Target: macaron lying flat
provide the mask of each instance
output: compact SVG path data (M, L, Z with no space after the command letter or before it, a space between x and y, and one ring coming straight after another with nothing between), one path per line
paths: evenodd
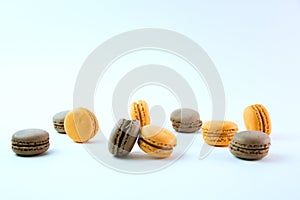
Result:
M82 143L86 142L94 137L97 133L99 129L99 126L98 121L94 113L85 108L77 108L72 111L71 111L66 115L64 123L65 126L65 130L68 136L75 142Z
M145 126L150 124L150 115L149 108L147 102L143 100L139 100L136 104L136 102L133 102L130 106L130 115L132 120L139 120L140 122L141 127Z
M224 147L229 146L233 136L235 135L238 130L238 127L236 123L229 121L211 121L204 123L204 124L202 128L203 133L202 134L204 141L208 144L212 146L220 147Z
M257 131L244 131L238 133L234 135L232 142L230 144L230 152L235 156L242 159L251 160L256 160L261 159L267 155L268 154L271 143L270 137L265 133Z
M256 105L251 105L245 108L244 113L244 122L247 130L254 130L263 132L269 135L271 132L271 121L270 116L267 109L262 105L260 104L254 104Z
M183 109L178 109L172 112L170 118L173 127L176 132L187 133L192 133L197 132L201 129L202 123L201 119L200 121L200 116L198 112L194 110L186 108L181 108Z
M54 115L53 118L53 124L55 129L58 133L62 133L65 134L64 121L66 116L69 111L64 111L60 112Z
M140 125L139 121L135 120L132 120L120 119L112 131L109 142L108 147L110 153L117 157L120 157L128 155L131 151L137 139L140 134Z
M151 125L147 126L144 126L141 131L141 134L138 140L138 144L141 150L142 150L146 153L154 157L160 158L164 158L168 157L172 154L173 150L177 143L177 141L176 137L173 133L166 129L157 126Z
M26 129L17 132L13 134L12 139L12 151L21 156L32 156L44 153L48 150L50 145L49 140L49 133L43 130L39 129Z

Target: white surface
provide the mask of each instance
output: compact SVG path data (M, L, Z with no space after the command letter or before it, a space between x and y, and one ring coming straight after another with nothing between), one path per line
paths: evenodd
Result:
M112 198L130 199L134 198L153 199L159 198L178 199L240 199L300 199L298 188L300 175L298 115L300 98L298 93L299 79L300 25L300 1L290 1L251 1L247 3L239 1L231 1L204 3L196 1L152 1L147 3L139 1L116 1L110 2L87 1L79 3L71 1L44 3L37 1L0 2L0 89L1 93L0 136L0 199L101 199ZM107 39L122 32L142 27L153 27L170 29L186 35L198 43L206 50L218 69L223 81L226 97L226 119L237 122L241 131L244 129L242 113L245 106L255 103L263 103L269 110L273 121L272 144L269 156L261 161L249 162L236 159L225 149L215 149L205 160L199 160L198 155L203 142L200 135L186 154L175 164L161 171L145 175L132 175L115 172L103 166L92 158L81 145L74 143L65 136L57 134L52 127L52 116L59 111L72 108L72 97L75 80L81 65L92 50ZM31 158L16 157L10 148L10 137L15 131L30 127L46 129L51 135L51 147L47 155ZM198 94L201 118L205 121L210 119L210 105L208 93L204 90L202 94ZM96 112L104 132L108 134L113 125L110 121L111 112L102 112L101 107L96 101ZM160 104L167 105L163 98L159 101L150 95L148 99L150 105ZM98 89L96 99L109 98ZM136 98L143 96L143 90L136 94ZM183 71L175 69L188 76L189 70ZM177 105L169 106L167 112ZM163 62L167 60L153 56ZM116 77L111 72L109 76Z

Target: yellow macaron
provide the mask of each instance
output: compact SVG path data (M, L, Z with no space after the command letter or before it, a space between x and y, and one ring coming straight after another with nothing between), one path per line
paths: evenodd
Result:
M141 128L142 127L150 124L150 115L149 108L147 102L143 100L139 100L136 104L136 102L133 102L130 106L130 115L132 120L136 120L140 121Z
M141 130L141 134L138 140L138 144L141 150L142 150L146 153L154 157L160 158L164 158L168 157L172 154L173 150L177 143L177 141L176 137L173 133L166 129L157 126L151 125L147 126L144 126Z
M238 126L236 123L229 121L207 121L202 127L202 134L204 141L208 144L212 146L223 147L229 146L230 142L232 141L232 137L236 134L238 130Z
M256 105L251 105L245 108L243 116L244 118L244 122L247 130L254 130L263 132L269 135L271 132L272 127L271 126L271 119L268 111L263 105L259 104L254 104Z
M80 143L86 142L95 136L99 129L99 126L98 121L94 113L85 108L77 108L72 111L68 112L68 113L65 118L64 124L67 135L74 141Z

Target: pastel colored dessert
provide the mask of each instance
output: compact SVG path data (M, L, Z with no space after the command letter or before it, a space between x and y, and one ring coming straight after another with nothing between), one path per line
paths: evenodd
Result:
M198 112L194 110L186 108L181 108L183 109L178 109L172 112L170 118L173 127L176 132L188 133L192 133L197 132L201 129L202 123L201 119L200 121L200 116Z
M12 151L21 156L32 156L41 154L47 151L48 150L50 145L49 140L49 133L43 130L39 129L26 129L17 132L13 134L12 139Z
M120 119L112 131L109 142L108 147L110 153L117 157L120 157L128 155L131 151L134 146L137 139L141 132L140 127L140 122L136 120L132 120Z
M238 133L234 136L229 148L231 153L235 156L242 159L249 160L256 160L261 159L267 155L269 151L269 148L271 144L271 140L269 136L265 133L257 131L244 131Z
M141 134L138 140L138 144L141 150L142 150L146 153L154 157L160 158L164 158L168 157L172 154L173 150L177 143L177 141L176 137L173 133L166 129L157 126L151 125L147 125L149 126L144 126L141 131Z
M150 115L149 108L147 102L143 100L139 100L136 104L136 102L133 102L130 106L130 115L132 120L139 120L140 122L141 127L145 126L150 124Z
M244 116L244 122L247 130L254 130L263 132L269 135L271 132L271 121L270 116L267 109L262 105L260 104L254 104L256 105L251 105L245 108L243 116Z
M54 115L53 118L53 124L55 129L58 133L62 133L65 134L64 121L66 116L69 111L64 111L60 112Z
M208 144L212 146L221 147L225 147L229 146L233 136L237 133L238 129L238 127L236 123L229 121L211 121L204 123L202 129L202 134L204 141Z
M72 111L71 111L66 115L64 123L65 127L65 130L67 134L73 141L78 143L82 143L86 142L94 137L97 133L99 129L99 126L98 121L94 113L85 108L77 108Z

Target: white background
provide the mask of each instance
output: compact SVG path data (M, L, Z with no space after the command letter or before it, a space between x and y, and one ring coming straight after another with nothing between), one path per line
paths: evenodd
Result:
M299 144L300 137L297 129L300 97L299 93L300 39L300 2L296 0L250 1L212 1L206 3L199 1L114 1L28 1L0 1L0 89L1 93L0 132L0 199L118 199L130 199L134 198L153 199L161 198L176 199L239 199L300 199L300 194L298 190L300 174ZM244 130L242 115L244 107L251 104L262 103L267 107L271 115L273 124L272 144L269 156L258 162L249 162L236 159L224 148L215 149L205 160L199 160L198 155L203 142L200 133L190 149L178 162L159 172L143 175L122 174L105 167L92 158L80 144L75 144L65 135L57 134L52 127L52 116L59 111L72 108L74 84L82 63L93 50L104 41L122 32L144 27L164 28L182 33L195 41L204 48L215 64L222 78L226 96L226 119L234 121L238 124L240 130ZM188 67L181 69L184 64L176 66L176 58L170 61L163 55L145 52L138 60L120 60L103 81L106 88L98 87L95 99L96 112L102 130L108 136L113 125L110 113L100 101L109 102L111 97L106 91L113 90L113 81L110 87L109 77L121 77L124 70L134 66L151 62L168 64L184 76L192 74ZM31 158L16 157L12 151L10 139L13 133L23 128L41 128L49 131L51 138L51 148L45 155ZM133 99L144 98L150 105L166 105L166 117L177 105L175 101L169 104L165 100L169 92L146 88L136 93ZM190 82L198 93L199 111L203 121L209 120L211 115L210 98L202 81L191 79ZM120 66L125 63L124 68L119 72ZM170 124L166 121L166 126L170 128Z

